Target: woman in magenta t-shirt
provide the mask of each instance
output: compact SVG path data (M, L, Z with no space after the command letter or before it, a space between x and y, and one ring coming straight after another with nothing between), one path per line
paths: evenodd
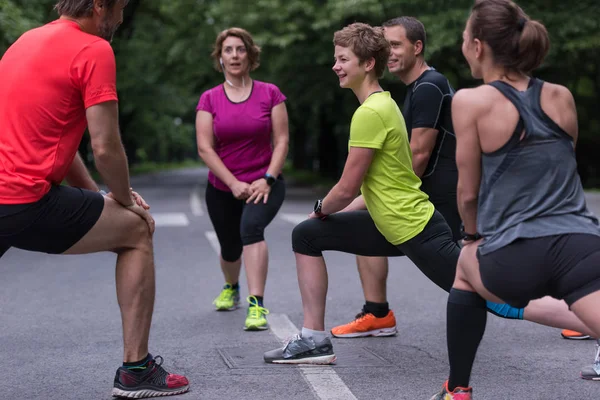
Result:
M249 73L259 66L260 48L255 45L250 34L241 28L229 28L218 35L212 55L217 70L225 74L225 82L203 93L200 98L197 108L196 128L199 154L210 170L206 193L207 208L221 247L220 261L226 284L214 303L217 310L235 310L240 302L238 279L240 272L242 253L245 264L249 295L247 300L249 304L245 325L245 330L263 330L268 328L266 317L268 310L262 306L268 267L268 252L263 231L273 219L282 205L285 195L285 186L281 172L288 150L288 119L285 103L286 98L275 85L250 79Z

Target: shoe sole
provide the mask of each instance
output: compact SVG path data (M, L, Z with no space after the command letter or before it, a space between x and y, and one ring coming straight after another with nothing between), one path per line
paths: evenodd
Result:
M220 308L216 307L215 310L218 311L233 311L239 308L239 307L237 304L236 306L229 308Z
M600 381L600 376L592 377L587 377L583 375L581 375L581 378L585 380L596 381Z
M561 333L561 335L564 339L571 340L587 340L592 338L588 335L576 336L566 336Z
M299 359L279 360L266 361L267 363L280 364L299 364L322 365L327 365L335 363L336 359L336 355L329 355L325 356L320 356L304 358Z
M333 337L340 338L348 338L371 337L385 337L394 336L397 334L397 330L395 326L395 327L378 329L364 332L359 332L343 334L334 334L333 331L331 333Z
M146 389L133 391L127 391L116 388L113 388L112 392L112 396L119 398L131 398L136 399L157 397L161 397L177 395L185 393L189 390L189 384L187 386L180 388L168 391L159 391L150 389Z
M261 331L268 330L269 328L268 324L264 326L245 326L244 329L246 331Z

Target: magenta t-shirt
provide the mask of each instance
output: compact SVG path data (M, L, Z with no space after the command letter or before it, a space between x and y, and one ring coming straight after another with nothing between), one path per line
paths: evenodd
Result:
M264 176L271 161L272 155L272 129L271 112L274 107L287 99L275 85L254 80L250 96L244 102L236 103L229 100L222 84L204 92L200 98L196 111L201 110L211 113L213 117L214 149L225 165L239 181L250 183ZM210 171L208 176L209 182L218 189L225 191L231 191L227 186Z

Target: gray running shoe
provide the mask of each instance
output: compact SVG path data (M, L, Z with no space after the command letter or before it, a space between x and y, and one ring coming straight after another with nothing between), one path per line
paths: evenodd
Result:
M581 372L581 376L583 379L590 380L600 381L600 340L598 340L596 345L597 349L595 358L594 363L590 366L584 367Z
M264 353L264 360L266 363L289 364L317 364L324 365L334 363L336 359L330 339L326 338L321 342L315 343L312 337L305 338L298 334L290 339L282 348L275 349Z

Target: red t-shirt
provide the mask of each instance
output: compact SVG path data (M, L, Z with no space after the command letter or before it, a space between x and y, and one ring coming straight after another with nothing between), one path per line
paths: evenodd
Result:
M60 184L67 174L87 126L86 108L104 102L117 100L115 56L109 42L99 37L83 32L76 22L60 19L26 32L7 50L0 61L0 204L21 204L35 202L44 196L53 184Z

